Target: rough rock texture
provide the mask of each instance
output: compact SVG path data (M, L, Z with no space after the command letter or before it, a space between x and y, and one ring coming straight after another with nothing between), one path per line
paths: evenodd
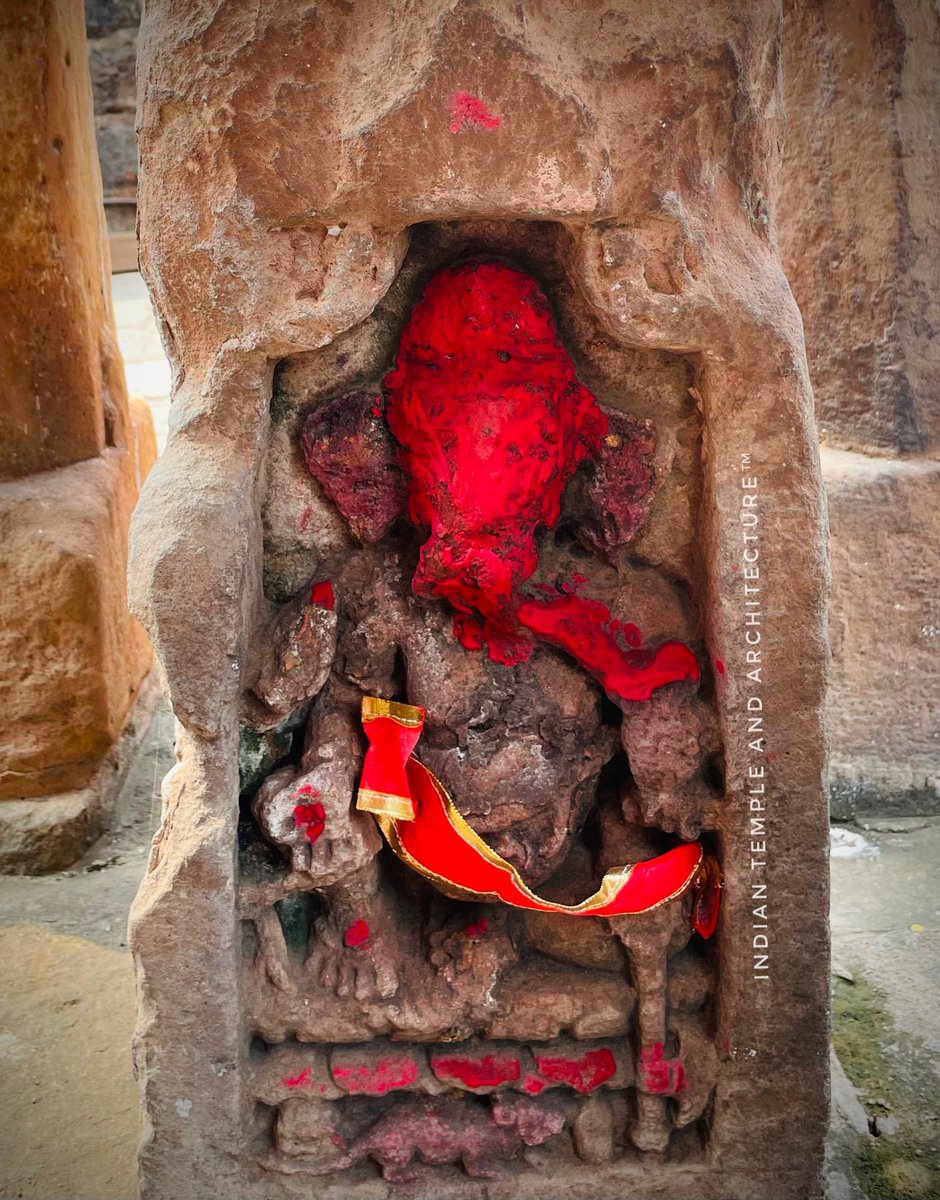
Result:
M11 217L0 232L0 289L10 297L0 334L0 656L0 700L5 714L0 742L0 801L29 799L88 787L120 732L151 659L144 631L126 613L126 531L139 486L156 455L151 419L145 407L128 405L110 307L108 251L101 212L101 187L95 157L81 3L14 4L0 31L7 69L0 84L5 170L1 184ZM72 802L60 804L63 829L34 849L37 867L66 866L65 855L95 831L94 805L81 800L79 817ZM52 809L19 820L20 834L51 826ZM21 838L16 870L29 867Z
M937 521L940 498L940 465L935 462L899 462L826 449L824 455L832 538L833 593L840 599L832 614L833 672L827 704L833 747L830 765L833 815L845 820L858 813L935 813L940 807L940 700L936 684L940 612L936 581L940 578Z
M930 521L936 504L935 471L923 461L905 468L866 455L937 458L940 429L940 287L935 266L940 250L940 208L936 185L940 164L936 127L940 17L928 0L853 4L787 2L784 6L783 74L786 138L777 208L781 256L802 312L822 443L847 454L824 455L824 476L831 510L834 571L830 616L835 673L828 706L832 751L832 815L846 819L855 811L940 811L935 782L940 770L935 708L936 648L929 631L936 623L930 546L936 537Z
M935 134L938 88L935 66L940 43L940 17L928 0L863 0L854 4L789 2L785 6L782 64L787 133L778 203L781 256L803 316L821 438L836 448L906 453L937 449L940 436L940 294L934 269L940 249L940 206L934 181L940 172L940 153Z
M96 141L105 197L113 199L135 200L137 188L137 150L135 130L136 96L136 52L141 10L140 0L86 0L85 13L89 63L93 91ZM109 206L107 213L109 229L133 229L133 204Z
M693 22L664 6L387 5L368 24L341 6L309 10L271 0L251 19L241 6L149 4L141 33L141 257L177 371L171 442L147 485L133 526L133 603L155 639L181 731L151 864L131 915L141 1001L137 1053L148 1121L141 1162L146 1197L300 1197L314 1185L323 1198L390 1194L375 1165L417 1172L414 1194L447 1198L485 1194L465 1169L502 1172L484 1186L489 1197L587 1197L818 1198L826 1114L826 820L820 711L825 659L825 559L820 479L800 321L773 245L769 219L776 154L776 6L712 1ZM655 497L642 529L601 558L579 543L573 521L539 537L537 582L551 589L577 572L618 621L691 644L702 670L699 691L617 748L622 715L579 668L548 646L508 669L458 645L445 604L410 593L419 543L407 524L363 550L304 464L300 435L308 413L349 391L369 391L387 374L406 318L433 270L472 253L500 257L534 276L550 298L579 380L606 406L655 425ZM713 947L691 942L686 897L606 927L607 947L578 962L562 938L548 955L516 911L445 899L383 851L334 875L331 852L351 849L340 793L357 769L354 739L325 728L369 691L429 706L425 758L436 760L467 814L550 895L571 902L603 867L659 853L686 794L725 871L723 919ZM238 810L238 722L272 612L326 577L336 588L337 654L290 761ZM538 1112L557 1102L566 1129L505 1164L503 1133L527 1142L520 1098L534 1101L531 1131L541 1141ZM452 1073L506 1072L515 1054L522 1083L455 1086ZM451 1118L430 1142L426 1113L439 1095ZM451 1058L446 1095L427 1050L443 1044ZM681 741L656 773L655 734ZM602 1110L581 1110L591 1095L609 1095L611 1146ZM748 699L758 696L766 728L748 733ZM748 627L745 603L759 577L761 609ZM522 759L543 749L541 787ZM756 917L755 884L771 897ZM334 1148L362 1161L322 1160Z
M136 462L132 449L109 448L100 456L72 466L0 484L0 646L5 669L0 679L0 695L6 715L0 735L0 799L23 799L79 788L87 784L105 753L121 731L131 704L150 663L150 649L141 627L126 614L126 530L137 493L137 477L149 464Z

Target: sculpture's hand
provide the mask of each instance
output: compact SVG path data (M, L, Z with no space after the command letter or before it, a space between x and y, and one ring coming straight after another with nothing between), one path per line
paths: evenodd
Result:
M256 677L246 701L247 718L254 727L262 730L273 728L318 694L328 678L335 657L337 621L332 586L326 581L307 584L299 594L279 611L261 639L262 645Z

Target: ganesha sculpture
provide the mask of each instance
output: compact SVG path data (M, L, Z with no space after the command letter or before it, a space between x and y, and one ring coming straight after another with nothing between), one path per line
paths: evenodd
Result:
M697 840L720 797L706 776L718 744L695 653L665 628L647 641L624 603L617 557L647 520L657 490L654 425L601 405L576 376L543 292L529 275L496 259L470 258L433 274L401 335L395 365L378 387L360 387L319 403L303 419L301 450L312 478L347 522L360 547L322 559L317 576L275 612L259 650L243 719L260 737L282 728L302 731L301 753L266 776L250 797L253 820L290 867L277 871L257 847L245 871L240 910L253 929L252 1018L266 1056L259 1099L277 1108L271 1163L317 1174L344 1171L371 1155L390 1179L405 1178L411 1157L486 1174L486 1145L496 1160L567 1132L581 1158L666 1150L673 1131L695 1127L710 1103L716 1054L706 1031L710 960L689 939L710 937L717 924L720 874L714 853ZM525 1096L538 1121L531 1139L499 1130ZM376 1122L351 1097L410 1095ZM493 1099L492 1113L445 1100L451 1089ZM308 1045L333 1046L328 1061L314 1060ZM425 1047L403 1056L391 1044ZM656 732L675 735L671 753Z

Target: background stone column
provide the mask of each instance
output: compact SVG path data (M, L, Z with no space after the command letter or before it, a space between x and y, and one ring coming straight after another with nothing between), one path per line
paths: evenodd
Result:
M9 0L0 19L0 54L5 64L0 83L0 205L5 215L0 231L0 294L5 299L0 341L0 697L4 716L0 738L0 870L54 870L72 861L99 830L118 765L112 749L152 659L145 635L126 610L126 543L128 519L143 477L156 455L150 412L128 402L110 305L110 264L105 234L81 0Z
M860 814L940 812L940 702L936 686L940 635L937 523L940 506L940 284L936 268L940 246L940 202L938 198L940 90L936 68L940 44L940 16L929 0L861 0L857 3L787 0L781 59L787 128L777 217L782 260L803 316L830 513L833 571L830 617L833 668L828 703L832 813L841 820Z

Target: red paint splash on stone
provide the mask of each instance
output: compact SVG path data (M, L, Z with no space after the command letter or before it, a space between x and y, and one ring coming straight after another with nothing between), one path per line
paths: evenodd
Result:
M725 672L725 665L722 659L716 658L714 661L715 668L719 676L724 676Z
M545 1089L546 1082L530 1074L527 1074L521 1085L521 1090L530 1095L537 1095Z
M331 1074L337 1084L351 1095L382 1095L388 1092L410 1087L416 1081L418 1074L418 1064L409 1057L393 1057L381 1058L374 1064L367 1063L355 1064L331 1065Z
M311 590L310 597L310 604L332 611L335 606L335 598L332 584L328 581L321 581L314 584Z
M646 700L656 688L679 679L699 677L692 651L675 641L650 650L622 645L609 627L611 615L605 605L578 597L569 583L549 599L521 595L519 588L537 569L536 528L557 525L564 488L582 462L596 456L610 427L593 394L578 381L571 359L559 341L548 300L529 276L496 262L471 262L439 271L428 284L401 337L394 369L385 377L386 414L407 480L410 521L427 533L411 585L417 596L446 599L456 612L453 632L468 650L486 648L491 660L508 666L528 660L537 637L565 651L602 683L613 700Z
M616 1072L616 1062L612 1052L608 1047L586 1052L581 1058L541 1054L535 1050L534 1057L538 1071L546 1080L567 1085L584 1094L593 1091Z
M306 1067L296 1075L286 1077L280 1081L282 1086L293 1089L301 1087L309 1082L313 1071L310 1067Z
M302 511L299 522L299 530L302 532L307 529L312 513L312 507L308 505Z
M295 805L293 815L296 828L303 830L304 835L311 844L315 843L323 832L325 825L325 810L323 804L318 801L313 803Z
M456 134L466 127L478 130L491 130L499 127L503 119L500 115L492 113L484 102L478 97L466 92L458 92L451 99L450 108L452 120L450 127L451 133Z
M414 524L428 533L411 586L418 596L446 599L461 616L454 629L468 649L486 645L491 660L510 665L529 658L533 640L515 619L516 590L537 567L536 528L557 524L564 487L578 465L597 450L608 425L592 394L578 382L571 359L559 342L548 300L531 277L496 262L474 262L441 270L430 280L401 337L395 367L383 380L388 396L386 414L408 481L409 516Z
M344 934L344 939L345 945L349 948L358 948L364 945L368 941L370 934L370 930L368 925L363 919L358 919L347 928Z
M638 1081L643 1091L656 1095L677 1095L685 1087L685 1073L683 1065L679 1058L668 1059L664 1057L664 1046L661 1041L641 1048L637 1067Z
M433 1073L442 1082L457 1081L470 1088L496 1087L503 1083L518 1081L521 1074L521 1066L519 1058L513 1055L488 1055L478 1058L457 1054L431 1055L430 1063Z
M478 920L470 923L465 927L464 932L465 936L471 940L476 940L484 936L488 929L489 923L487 917L483 917Z
M692 651L679 642L670 641L654 649L625 649L619 643L609 610L602 602L571 595L559 595L552 599L525 599L519 604L518 617L521 623L542 639L567 652L601 683L612 700L646 701L655 689L668 683L687 678L699 679L698 665Z
M633 623L624 623L621 630L625 643L632 648L636 649L642 646L643 642L643 636L639 627Z
M772 762L776 761L778 756L775 752L769 752L766 756L767 762Z

